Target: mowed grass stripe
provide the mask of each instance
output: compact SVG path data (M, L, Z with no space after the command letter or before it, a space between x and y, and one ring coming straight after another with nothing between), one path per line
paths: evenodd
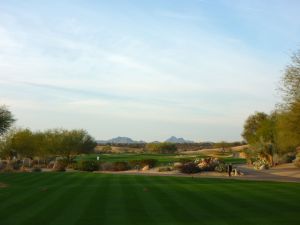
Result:
M0 189L0 193L2 193L2 191L6 192L6 197L2 198L1 197L0 212L0 218L3 211L5 209L11 208L14 209L16 205L21 205L25 206L30 203L31 196L33 192L39 189L40 190L44 187L49 185L50 184L57 183L57 181L61 182L64 175L63 173L59 174L33 174L26 173L22 174L30 179L30 183L26 182L23 184L8 186L8 187L4 189ZM14 177L12 177L13 181Z
M78 220L86 209L96 188L95 187L95 183L96 177L91 173L85 173L79 175L80 177L74 181L74 185L65 187L68 189L61 197L58 201L63 203L59 204L57 201L52 203L52 207L48 207L53 218L50 222L42 224L56 225L60 225L59 224L63 225L67 223L71 225L76 224ZM84 179L80 178L84 174ZM46 213L49 214L49 211Z
M152 191L155 191L155 194L159 195L161 201L162 207L164 207L168 211L173 213L173 219L174 223L179 224L199 224L199 215L195 212L195 208L190 208L189 204L186 204L181 192L177 190L178 189L170 184L168 177L147 177L147 179L149 179L153 182L149 184L149 191L152 187ZM189 200L194 201L194 198Z
M60 180L64 175L64 173L51 173L44 175L46 174L36 173L13 173L15 174L10 174L11 176L10 177L11 181L7 182L8 188L0 190L1 202L3 203L7 202L8 198L10 203L12 203L15 198L17 192L21 190L24 190L24 188L29 189L32 187L35 187L39 185L42 186L48 186L50 182L55 185L56 181L56 180ZM15 200L17 200L18 201L25 198L29 195L30 195L30 191L22 191L22 196ZM15 177L19 178L21 176L25 179L18 179L18 180L17 184L15 181ZM0 211L2 207L7 207L7 205L4 205L0 204ZM49 179L44 179L46 175L46 177L52 177Z
M105 216L101 224L104 225L111 225L126 224L126 221L128 221L128 215L125 209L126 205L129 204L133 204L129 202L126 202L123 194L124 194L121 189L122 181L121 176L117 175L111 175L110 185L110 189L108 193L109 199L106 205L105 210Z
M103 221L105 220L106 214L105 209L106 211L106 206L108 202L110 199L110 194L114 193L110 193L110 189L112 177L110 175L100 174L92 174L95 178L91 192L91 196L88 203L81 214L80 217L75 224L78 225L82 225L91 224L96 225L100 224L103 225Z
M251 218L254 224L258 222L266 224L272 222L272 224L282 224L282 222L290 224L297 223L294 224L299 224L299 220L297 216L299 209L300 200L299 195L296 194L288 197L281 195L276 195L276 184L274 188L274 183L260 183L260 185L253 190L253 185L246 184L242 186L235 185L231 185L231 189L235 193L245 193L243 196L239 195L239 199L244 199L245 203L246 203L241 212L251 212L250 218ZM280 220L277 218L269 218L265 215L280 215ZM289 185L288 183L284 185ZM296 223L295 219L298 221ZM240 214L243 215L243 213Z
M77 192L74 196L74 190L77 186L80 190L80 185L85 182L88 178L88 176L83 178L79 173L69 173L65 175L69 178L67 183L65 183L60 187L54 186L50 186L50 189L56 189L56 192L50 197L43 200L45 204L38 204L42 206L36 208L35 213L25 218L23 224L33 224L37 221L42 224L48 224L56 220L62 214L64 214L67 208L68 204L73 202L67 197L71 194L74 199L77 195ZM69 220L72 218L70 216ZM47 215L47 217L44 216Z
M139 192L141 196L141 199L144 199L143 204L146 205L145 209L147 210L147 214L152 216L153 224L176 225L183 224L175 218L181 213L181 208L175 209L172 200L161 191L162 185L158 185L159 181L154 177L140 176L134 176L135 179L138 184L140 190L147 190L144 192ZM167 188L164 185L163 188Z
M121 178L125 181L124 182L122 186L122 192L126 202L125 208L126 212L129 216L128 224L143 224L147 225L148 224L150 225L155 224L155 220L154 222L153 217L149 211L150 208L154 209L153 206L148 200L146 196L147 194L147 190L139 184L139 182L136 178L136 176L130 176L132 175L128 176L124 176ZM134 204L129 204L127 203L131 202Z
M20 198L19 201L14 202L14 204L9 207L5 208L1 210L1 214L4 213L1 217L1 221L5 221L4 225L10 225L8 224L17 225L21 221L23 225L25 220L29 217L37 213L38 210L46 205L50 202L57 198L63 193L64 185L68 184L72 180L76 179L75 174L69 174L63 177L65 179L60 179L56 180L57 176L52 176L49 174L43 174L45 175L44 179L35 186L30 186L30 188L26 188L27 193L25 198ZM52 182L56 182L56 184L60 188L52 187L47 190L40 188L46 188L46 184L48 184ZM9 217L10 212L14 212L13 217ZM16 198L20 197L20 193L16 193ZM39 185L43 184L43 186Z
M187 204L192 208L198 209L199 214L199 218L204 220L200 223L207 224L230 224L234 223L241 224L252 224L252 217L242 216L235 216L242 213L241 206L241 202L238 196L236 199L236 194L232 189L225 187L232 182L225 180L221 180L216 181L211 179L208 180L204 179L200 179L184 178L180 181L170 180L172 182L172 186L179 186L182 190L186 190L182 195L188 200ZM248 193L244 192L242 193L245 195ZM248 211L248 213L252 211Z
M210 195L210 188L212 187L205 184L203 186L199 186L191 191L190 187L199 184L200 180L196 180L192 178L171 179L166 178L169 185L173 187L173 190L180 199L178 198L182 205L188 205L189 210L185 220L188 218L193 218L193 221L190 222L190 224L198 224L200 223L205 225L212 224L225 225L230 224L225 220L221 219L218 215L219 207L224 208L224 201L215 197ZM221 215L226 214L226 209L221 211Z

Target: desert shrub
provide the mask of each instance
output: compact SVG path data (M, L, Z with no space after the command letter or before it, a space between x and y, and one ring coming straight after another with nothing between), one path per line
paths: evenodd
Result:
M54 163L53 170L56 171L62 172L66 170L66 168L68 165L68 161L64 159L60 159L58 160Z
M152 168L156 166L154 165L156 165L158 161L155 159L144 159L139 162L141 162L141 166L143 167L147 165L150 167L148 168Z
M7 166L1 171L7 173L15 172L15 170L11 167Z
M279 160L278 160L280 164L285 163L292 163L296 158L296 154L294 153L288 153L286 154L285 154L279 157Z
M180 172L188 174L197 173L201 171L201 170L196 163L191 162L183 164L181 168L180 167Z
M129 169L129 166L127 162L114 162L113 165L113 171L125 171Z
M7 162L3 161L0 161L0 170L2 170L7 166Z
M227 172L227 168L226 164L222 163L218 164L215 168L215 171L222 173L223 172Z
M210 157L206 158L196 159L195 162L202 171L214 171L216 167L216 166L220 164L220 162L217 158Z
M137 167L141 168L148 165L150 169L151 168L155 167L156 164L157 166L158 160L154 159L143 159L141 160L132 160L128 162L130 163L128 163L131 168L135 168Z
M22 162L18 160L16 161L11 161L7 164L6 168L9 169L9 168L13 170L19 170L21 168L22 164Z
M113 171L113 163L109 162L104 162L100 164L100 170L107 171Z
M259 159L253 163L254 168L257 170L268 169L270 166L268 161L264 159Z
M146 145L146 149L151 152L161 153L164 154L175 153L177 151L177 147L175 143L172 143L165 142L161 143L150 143Z
M95 171L99 169L99 165L96 161L92 160L83 160L78 162L76 163L78 164L74 165L74 169L77 169L83 171Z
M170 167L160 167L158 170L158 172L165 172L172 171L172 168Z
M31 170L31 172L42 172L42 171L41 167L38 166L34 166Z

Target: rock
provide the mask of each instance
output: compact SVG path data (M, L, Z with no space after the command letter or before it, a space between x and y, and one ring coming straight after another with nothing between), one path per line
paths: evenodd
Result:
M179 162L175 162L173 166L175 167L173 168L179 169L177 168L181 168L183 164Z
M266 168L266 166L265 165L261 165L259 168L259 170L265 170Z
M143 167L142 170L142 171L146 171L149 170L149 165L147 165Z

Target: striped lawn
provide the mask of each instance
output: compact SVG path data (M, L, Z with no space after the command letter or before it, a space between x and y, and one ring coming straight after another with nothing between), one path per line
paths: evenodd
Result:
M251 224L262 225L300 225L300 184L292 183L261 182L211 179L201 179L177 177L159 177L124 175L117 175L86 173L16 173L12 174L0 174L0 182L9 185L5 188L0 188L0 225L118 225L127 224L150 225L158 224L165 225L190 224L217 225L232 225L236 224L243 225Z

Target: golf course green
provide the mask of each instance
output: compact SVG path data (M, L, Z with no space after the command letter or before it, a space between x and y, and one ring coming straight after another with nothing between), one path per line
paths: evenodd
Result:
M124 224L149 225L188 225L192 224L215 225L245 225L249 224L262 225L300 225L300 183L261 182L257 181L244 181L224 179L210 179L186 177L141 176L135 175L115 175L79 172L65 173L45 172L41 173L0 173L0 225L120 225Z

